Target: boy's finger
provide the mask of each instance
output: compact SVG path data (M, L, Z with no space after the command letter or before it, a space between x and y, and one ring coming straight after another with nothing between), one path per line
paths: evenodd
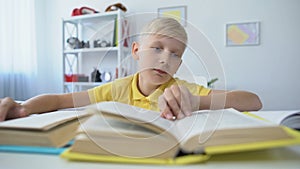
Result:
M181 105L182 97L182 93L180 87L177 85L172 85L170 88L170 90L172 93L177 102L178 105Z
M166 107L162 113L162 117L163 117L169 120L175 120L172 118L177 116L174 116L172 112L169 108L170 107Z
M173 94L174 93L170 90L172 89L166 89L163 95L166 102L168 108L169 108L173 115L177 117L177 116L181 111L180 106L179 106L175 97Z
M161 117L166 118L166 119L170 118L170 115L167 115L171 113L171 116L173 116L167 105L166 101L163 96L164 95L161 95L158 100L158 105L161 112Z
M24 108L19 105L15 105L10 111L12 112L10 113L8 113L6 117L6 119L11 119L25 117L29 115L25 108Z
M190 116L192 112L192 100L191 95L189 91L186 87L180 86L180 90L182 94L181 98L182 97L181 109L185 116Z
M181 111L176 117L176 119L183 119L185 116L183 112Z
M14 101L10 98L5 98L1 100L0 101L0 121L4 121L5 120L7 115L10 110L14 105Z
M167 104L162 94L160 97L159 95L158 102L158 106L160 111L163 112L167 105Z
M1 104L0 106L0 121L4 121L6 117L7 113L7 108L2 108Z

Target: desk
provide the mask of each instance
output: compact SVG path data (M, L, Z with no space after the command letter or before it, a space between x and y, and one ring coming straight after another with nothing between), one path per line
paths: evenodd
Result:
M251 169L273 169L277 168L284 169L299 169L300 165L300 146L290 146L288 147L278 148L266 150L239 153L222 155L218 155L211 157L211 159L206 162L199 164L195 165L175 166L163 166L163 168L174 168L191 169L195 168L210 169L216 168L229 169ZM123 164L101 163L80 162L70 161L63 159L58 156L52 155L26 154L12 153L8 153L0 152L0 168L6 169L13 169L28 168L32 169L36 168L49 169L81 169L85 168L92 169L98 169L102 168L109 169L124 168L124 169L128 168L137 169L162 168L162 166L156 165L139 165Z

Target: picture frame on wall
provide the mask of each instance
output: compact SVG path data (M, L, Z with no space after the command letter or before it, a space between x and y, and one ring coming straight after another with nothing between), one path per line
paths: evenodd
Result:
M186 26L187 24L187 6L176 6L172 7L166 7L158 8L158 17L170 17L175 19L180 23L181 23L182 26Z
M225 29L226 35L226 46L247 46L260 45L260 22L254 21L256 22L250 22L234 23L230 23L226 24L226 31Z

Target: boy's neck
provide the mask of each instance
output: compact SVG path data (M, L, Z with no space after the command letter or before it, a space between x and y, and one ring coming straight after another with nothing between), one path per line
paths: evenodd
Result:
M154 92L159 86L160 85L154 85L148 82L146 81L148 80L143 79L143 78L140 73L139 76L137 84L139 86L137 86L139 90L144 96L148 96Z

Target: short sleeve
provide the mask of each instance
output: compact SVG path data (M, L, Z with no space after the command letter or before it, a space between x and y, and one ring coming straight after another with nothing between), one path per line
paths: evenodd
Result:
M88 90L89 97L92 104L104 101L108 101L112 100L111 91L111 83L109 83L99 86L93 88Z
M200 89L198 90L200 91L199 94L201 96L205 96L209 95L209 94L211 91L211 89L203 87L204 86L199 86Z

